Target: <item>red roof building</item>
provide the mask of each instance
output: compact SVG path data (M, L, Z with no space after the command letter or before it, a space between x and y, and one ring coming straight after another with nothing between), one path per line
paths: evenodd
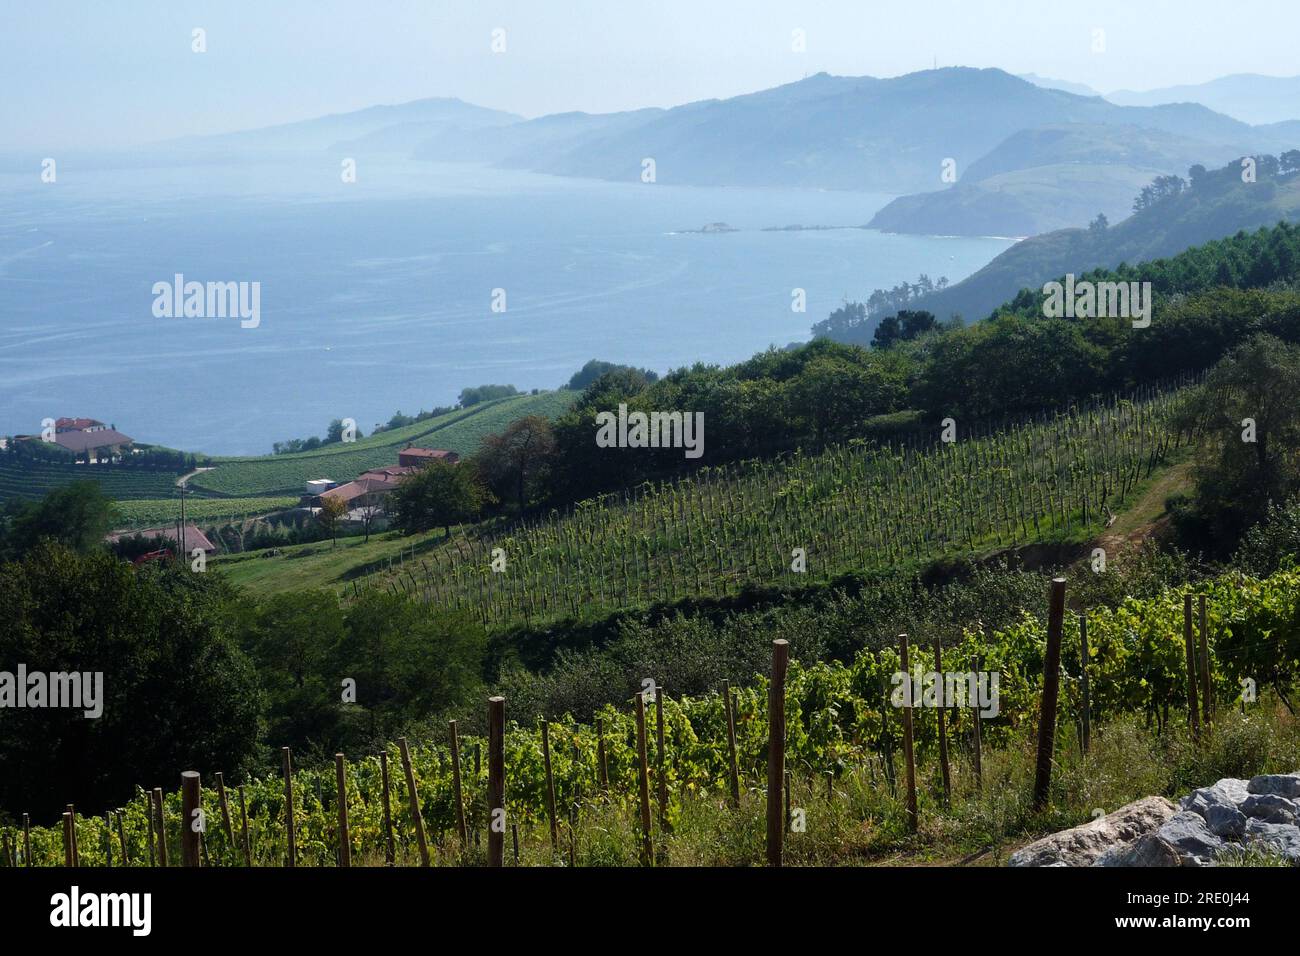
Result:
M434 460L442 460L455 465L459 460L459 455L453 451L442 449L433 449L413 447L409 447L399 451L398 461L400 466L420 467Z

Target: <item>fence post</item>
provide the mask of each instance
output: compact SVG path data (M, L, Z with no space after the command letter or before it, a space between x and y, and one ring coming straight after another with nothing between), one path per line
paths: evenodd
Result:
M335 753L336 780L338 805L338 830L339 854L338 863L340 867L350 867L350 837L347 804L345 757L343 753Z
M241 830L245 863L246 866L251 867L251 845L247 817L245 794L243 785L237 786L237 794L239 798L241 822Z
M1089 649L1087 631L1087 613L1085 609L1079 613L1081 667L1080 668L1082 702L1081 719L1081 748L1083 753L1088 754L1090 747L1090 725L1091 721L1090 702L1090 687L1088 671L1089 661Z
M156 856L155 811L152 794L149 790L145 792L147 807L148 832L149 846L149 864L151 868L156 866Z
M642 861L644 865L653 865L653 851L651 837L651 815L649 799L647 744L644 698L643 692L637 692L634 697L637 740L639 806L642 836Z
M504 862L505 786L504 763L504 697L496 696L488 699L488 722L489 726L488 755L488 804L489 810L488 865L494 867L502 867Z
M395 850L391 814L390 785L388 763L388 754L386 747L380 754L383 824L385 840L385 857L386 865L393 866L395 862Z
M184 771L181 775L182 807L182 866L189 868L199 867L200 858L199 842L203 827L201 803L201 785L200 774L195 771Z
M290 748L286 746L282 748L282 766L284 781L284 788L287 846L287 861L286 866L292 868L296 866L296 839L294 819L293 787L292 774L292 762Z
M726 727L728 747L729 769L729 780L733 807L739 805L740 793L733 702L729 681L724 679L722 683L722 692L725 704Z
M1203 723L1208 730L1212 721L1213 705L1212 679L1208 645L1208 615L1206 595L1202 594L1199 597L1199 643L1202 685L1201 690L1201 700Z
M74 858L71 814L66 811L62 813L63 826L64 848L64 865L68 868L76 867Z
M608 789L608 772L603 719L598 717L596 720L598 777L600 788L603 792Z
M1034 810L1040 810L1046 806L1049 794L1051 771L1054 754L1056 716L1059 693L1059 676L1061 641L1063 628L1066 582L1065 578L1054 578L1051 583L1049 602L1049 614L1038 737L1037 757L1033 804Z
M1183 630L1186 654L1187 680L1187 691L1190 723L1194 740L1200 740L1200 725L1197 686L1198 681L1195 648L1193 636L1193 603L1191 594L1187 592L1184 596L1184 625Z
M226 789L224 783L223 772L217 771L215 775L217 786L219 803L222 816L223 831L229 846L233 848L234 844L233 832Z
M544 719L541 722L541 729L545 782L545 803L548 820L551 843L553 853L558 852L558 833L555 803L555 790L549 736L549 721Z
M767 863L777 868L782 865L784 834L785 829L782 810L782 794L784 781L785 715L785 680L788 661L788 642L783 639L773 641L772 668L769 690L769 730L767 792Z
M407 786L410 809L416 834L421 860L421 865L427 868L430 864L430 860L425 830L419 803L419 797L406 737L399 737L398 741Z
M455 804L457 830L462 850L468 846L467 831L464 809L457 723L454 719L449 724L449 738L452 762L453 780L453 793Z
M941 776L945 805L949 805L951 801L951 781L944 701L941 699L937 708L939 751L941 767ZM941 640L936 637L934 641L935 671L944 688L946 688L941 658Z
M23 832L24 854L25 866L30 868L31 864L30 829L30 819L29 814L25 812L22 816L23 818Z
M153 792L157 824L159 866L164 868L168 867L168 855L165 824L165 814L162 788L154 788Z
M657 737L657 790L659 814L659 824L661 832L668 832L668 794L664 715L663 706L663 687L656 683L655 694Z
M75 808L73 804L69 803L66 808L71 817L71 826L73 866L80 867L78 838L77 837Z
M906 803L909 829L914 833L918 827L918 813L912 712L914 687L910 667L908 637L907 633L901 633L899 637L900 649L900 666L904 675L904 687L905 691L902 711L903 739L906 781Z

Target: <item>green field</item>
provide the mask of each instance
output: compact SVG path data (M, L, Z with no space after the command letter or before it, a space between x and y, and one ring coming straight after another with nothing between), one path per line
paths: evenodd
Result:
M210 523L224 524L296 506L300 498L292 496L240 498L196 498L187 496L185 511L187 520L203 524ZM117 505L121 527L138 528L168 524L180 518L180 500L177 494L169 498L119 501Z
M294 454L213 459L214 469L191 478L190 487L199 492L240 498L301 493L306 481L323 477L345 483L369 468L396 464L398 450L411 443L453 450L463 456L473 453L485 436L502 430L514 420L531 414L554 418L563 412L576 397L574 392L556 391L533 395L524 395L484 403L345 444L338 443L308 452Z
M13 456L0 454L0 501L16 498L37 499L51 491L77 481L90 479L98 483L106 496L119 501L166 498L174 494L178 473L107 465L81 465L23 461L17 464Z

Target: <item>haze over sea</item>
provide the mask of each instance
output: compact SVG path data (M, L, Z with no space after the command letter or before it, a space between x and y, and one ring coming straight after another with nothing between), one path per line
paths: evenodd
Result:
M254 164L156 165L69 156L59 160L57 183L40 182L40 157L6 157L0 172L0 433L36 433L45 417L84 416L102 419L141 441L216 454L268 453L273 441L321 433L332 418L354 417L364 432L395 413L453 404L462 387L498 382L525 389L557 387L591 357L665 370L687 363L734 363L768 346L807 340L810 326L842 303L925 273L956 282L1010 246L1009 240L888 235L861 229L762 231L787 224L860 226L891 196L806 190L684 187L661 183L610 183L406 160L360 160L356 184L341 183L337 159L289 157ZM242 329L237 318L154 318L152 286L180 272L188 280L261 282L261 323ZM741 231L721 234L683 233L721 221ZM807 313L791 311L792 289L806 289ZM506 290L507 312L491 312L492 289Z

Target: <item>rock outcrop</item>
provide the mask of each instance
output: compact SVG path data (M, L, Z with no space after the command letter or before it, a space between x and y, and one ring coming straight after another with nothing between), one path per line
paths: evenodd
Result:
M1147 797L1093 821L1039 840L1012 854L1009 863L1014 866L1214 866L1223 852L1258 845L1300 866L1300 772L1290 774L1257 776L1248 781L1228 778L1196 790L1182 799L1177 806L1161 797Z

